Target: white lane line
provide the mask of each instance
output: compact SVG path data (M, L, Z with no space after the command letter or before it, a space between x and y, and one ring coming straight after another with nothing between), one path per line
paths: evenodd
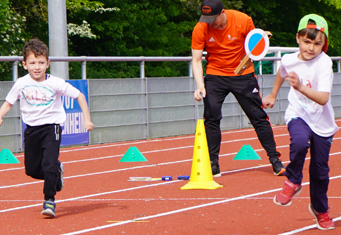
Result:
M25 168L23 167L20 167L16 168L12 168L4 169L0 170L0 172L10 171L17 170L21 170Z
M188 159L186 160L182 160L178 161L161 163L148 165L136 166L128 168L117 169L113 170L98 172L91 173L64 177L64 180L69 179L96 175L105 174L116 172L145 168L164 165L174 164L192 161L192 159ZM222 172L220 173L223 175L232 173L245 171L255 169L272 166L270 165L272 164L265 164L263 165L233 170ZM24 183L12 185L6 185L0 186L0 189L2 189L18 187L36 184L43 183L43 181L39 180L41 181L37 181ZM226 154L220 155L220 157L232 155L236 155L238 153L230 153ZM335 155L337 155L341 154L341 152L337 152L335 153L331 153L330 156ZM259 150L254 150L257 151L263 151L263 149L257 149ZM289 161L285 161L284 164L289 163ZM310 158L308 157L304 160L309 160ZM288 146L283 146L286 147Z
M114 155L101 157L93 158L78 160L63 162L63 164L76 163L90 161L94 161L112 158L121 157L125 154L120 154L118 155ZM156 153L161 152L178 150L183 149L193 148L193 145L189 146L185 146L172 148L165 149L153 150L141 152L143 154ZM256 137L252 138L244 139L239 139L228 141L223 141L222 144L230 143L235 142L251 140L256 139L258 138ZM24 169L24 167L20 167L16 168L12 168L4 169L0 170L0 173L3 172L7 171L20 170ZM287 146L289 145L286 145L282 146L278 146L277 148L289 147ZM263 149L257 149L259 150L254 150L257 151L266 151ZM286 136L289 134L285 134L283 135L279 135L282 136ZM222 156L224 155L219 155Z
M78 160L63 162L63 164L75 163L99 160L107 159L112 158L121 157L124 155L122 154L118 155L107 156L94 158L93 158ZM143 154L154 153L168 151L172 151L182 149L193 148L193 146L185 146L181 147L171 148L165 149L155 150L140 152ZM223 141L222 144L230 143L234 142L251 140L256 139L258 138L256 137L252 137L254 138L243 139L239 139L228 141ZM0 173L3 172L7 171L20 170L24 169L24 167L20 167L16 168L12 168L4 169L0 170ZM290 145L284 145L282 146L277 146L278 149L287 147ZM256 152L265 151L264 149L257 149ZM288 134L282 134L284 135L279 135L276 137L284 136L288 136ZM341 139L341 137L337 137L339 138L335 138L332 140L337 140ZM227 155L225 154L221 154L220 157ZM234 153L232 154L237 154L238 153ZM231 155L231 154L227 154L229 155Z
M124 155L122 154L118 155L107 156L94 158L93 158L78 160L63 162L63 164L75 163L99 160L107 159L112 158L121 157ZM153 153L168 151L172 151L182 149L193 148L193 145L189 146L187 146L172 148L156 150L146 151L140 153L144 154ZM256 139L258 138L256 137L252 138L244 139L239 139L228 141L223 141L222 144L230 143L235 142L251 140ZM7 171L20 170L24 169L24 167L20 167L16 168L12 168L4 169L0 170L0 173L3 172ZM277 146L277 148L284 148L290 146L288 145L285 145L281 146ZM257 149L256 152L265 151L264 149ZM288 134L284 134L283 135L279 135L276 137L288 136ZM341 137L337 137L339 138L335 138L332 140L340 140L341 138ZM219 156L224 156L227 154L223 154ZM232 153L235 154L237 153Z
M187 135L185 136L175 137L171 137L159 139L153 139L137 141L120 143L109 144L97 145L99 144L88 146L83 146L78 148L66 149L61 149L60 153L68 152L81 151L94 149L111 147L124 146L130 145L130 146L138 144L142 144L154 142L167 141L180 140L193 138L196 136L192 135ZM254 132L254 128L249 128L245 129L233 130L224 131L223 130L222 135L228 134L232 134L251 131ZM276 126L272 126L272 129L279 129L286 128L286 125L280 125ZM279 136L284 136L289 134L285 134L283 135L275 135L275 138ZM336 123L341 122L341 119L337 119L339 120L335 120ZM21 154L16 156L17 157L22 157L25 155Z
M158 166L174 164L192 161L192 159L185 159L187 160L182 160L170 162L161 163L148 165L136 166L128 168L124 168L106 171L90 173L86 174L76 175L72 176L64 177L64 180L74 178L84 177L110 173L123 171L132 170L151 167ZM225 174L239 172L254 169L271 166L271 164L264 164L264 165L233 170L231 171L221 172L221 174ZM18 187L36 184L43 183L43 181L39 180L41 181L37 181L24 183L12 185L6 185L0 186L0 189ZM236 155L238 153L230 153L226 154L220 155L220 157L232 155ZM263 149L258 149L260 150L254 150L257 151L263 151ZM63 164L66 164L70 162L68 162L63 162ZM307 161L310 158L306 158ZM282 163L286 163L288 162L284 162ZM341 154L341 152L338 153Z
M91 173L78 175L71 176L65 177L63 177L65 181L65 179L77 178L81 177L92 176L97 175L110 173L122 171L138 169L142 168L153 167L157 165L144 165L142 166L138 166L127 168L118 169L114 170L98 172ZM29 185L41 183L45 182L41 180L38 181L30 182L26 183L11 185L4 186L0 186L0 189L10 188L15 187L17 187Z
M135 166L136 167L118 169L107 171L98 172L85 174L77 175L72 176L64 177L64 180L69 179L82 177L91 176L97 175L110 173L124 171L138 169L150 167L153 167L159 165L166 165L171 164L182 163L186 161L193 161L191 160L182 160L184 161L179 161L163 163L151 165ZM34 184L43 183L42 179L41 181L37 181L24 183L12 185L8 185L0 186L0 189L10 188L17 187L25 186ZM236 170L221 172L221 174L225 174L243 171L253 169L259 168L266 167L270 166L270 164L265 164L267 165L258 166L254 167L244 168Z
M61 200L57 200L54 202L59 203L70 201L73 201L86 198L101 196L111 194L123 192L125 192L147 188L154 187L162 185L171 184L177 182L179 182L179 180L176 180L172 181L168 181L160 183L153 184L140 186L131 188L123 189L112 191L94 194L81 196L67 199ZM17 207L1 210L0 209L0 213L2 213L19 210L23 209L30 208L38 206L42 206L42 204L40 203L38 204L34 204L25 206Z
M231 198L117 198L107 199L101 198L103 199L85 199L71 200L74 202L104 202L123 201L205 201L226 200ZM15 199L11 200L0 200L0 203L22 202L39 202L43 204L44 200L36 200L18 199ZM251 197L249 198L245 198L245 200L273 200L273 197ZM311 198L309 197L303 197L295 196L295 199L303 200L308 200ZM335 196L337 197L329 196L328 195L328 199L341 199L341 197Z
M88 174L65 177L63 178L65 179L76 178L80 177L96 175L100 174L109 173L126 170L136 169L138 168L151 167L156 165L148 165L146 166L141 166L129 168L115 170L103 172L90 173ZM254 169L271 166L268 163L267 165L263 165L254 167L244 168L230 171L222 172L223 175L226 174L244 171L252 169ZM32 182L20 184L5 186L0 186L0 189L24 186L40 183L43 183L43 181L34 181L36 182ZM143 188L152 187L165 184L166 183L159 183L157 184L153 184L142 186ZM42 204L36 204L34 205L30 205L22 207L18 207L18 209L23 209L24 209L41 205ZM18 210L14 208L13 208L12 209L2 210L0 210L0 213L7 212L7 211ZM133 190L140 189L140 187L133 187L135 188L130 188L124 190L130 191ZM111 193L123 192L121 191L123 190L119 190L110 192ZM173 180L175 181L168 181L169 183L174 182L180 182L177 180ZM95 194L96 196L100 196L102 194ZM76 200L74 199L68 199L67 201L72 200ZM110 193L105 193L102 195L108 194ZM60 200L62 201L66 201L67 200ZM79 197L82 198L84 197Z
M153 139L137 141L120 143L109 144L99 145L86 146L77 148L69 149L61 149L61 152L68 152L79 151L95 149L102 148L114 147L132 145L130 146L137 144L142 144L154 142L166 141L181 140L195 138L195 136L193 135L187 135L185 136L175 137L171 137L159 139ZM229 134L233 134L237 133L253 131L254 133L254 128L248 128L246 129L234 130L224 131L223 130L222 135ZM272 129L279 129L287 127L284 125L278 125L280 126L273 126ZM22 155L18 155L18 157L23 157L23 153ZM282 135L277 135L280 136Z
M147 220L160 217L171 215L184 212L187 211L206 207L220 204L244 199L251 197L254 197L278 191L279 191L283 188L277 188L279 189L275 189L256 193L243 196L236 197L209 203L199 205L180 209L166 212L157 214L133 219L119 222L111 224L86 229L63 234L64 235L73 235L85 233L104 229L136 222L136 221ZM330 180L334 179L341 178L341 175L337 176L335 176L330 178ZM302 186L309 185L309 181L301 184Z
M121 157L125 154L118 154L120 155L115 155L99 157L86 159L78 160L63 162L63 164L76 163L90 161L100 160L112 158ZM171 148L155 150L146 151L140 152L143 154L155 153L169 151L173 151L183 149L193 148L193 145L189 145L191 146L186 146ZM242 139L227 141L223 141L222 144L234 142L251 140L253 139L257 139L257 137L253 137L255 138ZM0 172L25 169L23 168L25 167L21 167L17 168L12 168L4 169L0 170ZM276 148L288 147L288 145L283 145L285 146L280 146ZM266 151L263 149L257 149L259 150L254 150L257 151ZM222 156L224 155L219 155Z
M170 139L156 139L140 141L136 142L120 143L108 145L100 146L96 145L90 146L86 146L75 149L62 149L61 148L60 153L64 153L71 152L89 150L106 148L110 147L127 146L127 145L132 146L136 144L144 144L154 142L168 141L175 140L179 140L191 138L194 138L194 136L185 136L183 137L177 137ZM227 141L222 142L222 144L227 143L237 142L251 140L258 139L258 137L254 137L250 138L238 139ZM275 138L278 137L288 136L288 133L284 134L275 135ZM229 132L228 134L232 134L237 133L243 131L237 131L233 132ZM25 157L23 156L25 155L21 154L20 155L16 155L17 159L19 157ZM189 146L192 147L194 146ZM177 147L180 148L182 147Z
M137 190L137 189L153 187L161 185L174 183L177 182L184 182L181 180L174 180L172 181L168 181L160 183L146 185L130 188L101 193L89 195L81 196L79 197L62 200L58 200L55 202L60 202L71 201L86 198L104 195L122 192ZM23 209L33 207L41 205L39 204L35 204L33 205L24 206L22 207L12 208L4 210L0 210L0 213L2 213L15 210ZM247 169L251 169L264 167L267 165L265 165L261 166L248 168L245 168L237 170L222 172L223 174L236 172L241 171L243 171ZM335 177L330 177L330 180L335 179L341 177L341 176L333 176ZM302 183L302 186L309 184L309 182L305 182L307 183Z
M124 155L122 154L118 154L120 155L113 155L100 157L94 158L84 159L80 160L68 161L63 162L64 165L67 164L83 162L107 159L121 157ZM182 147L172 148L156 150L140 152L143 154L154 153L177 150L182 149L191 148L189 147L193 148L193 146L186 146ZM0 172L10 171L15 170L20 170L24 169L24 167L20 167L18 168L12 168L0 170Z
M317 225L315 224L313 225L312 225L304 227L298 229L283 233L279 234L280 235L290 235L295 234L306 231L312 229L317 228ZM335 222L341 220L341 217L335 217L337 218L333 218L334 223Z

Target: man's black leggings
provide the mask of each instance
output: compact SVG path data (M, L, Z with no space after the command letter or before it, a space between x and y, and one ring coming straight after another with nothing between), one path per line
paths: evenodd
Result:
M276 151L276 145L271 126L268 120L268 116L262 107L262 101L259 92L259 86L254 73L238 76L224 76L206 75L204 79L206 92L206 96L204 99L204 111L205 127L210 157L211 161L217 164L219 155L221 140L220 120L222 119L222 105L227 95L231 92L235 97L244 112L250 121L254 128L261 144L266 151L269 158L277 157L281 154Z

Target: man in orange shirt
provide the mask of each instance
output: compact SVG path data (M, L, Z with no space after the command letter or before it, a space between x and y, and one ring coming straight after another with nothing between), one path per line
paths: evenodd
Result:
M219 164L219 155L221 140L220 120L222 119L222 115L221 110L225 97L231 92L235 97L252 124L258 136L260 142L267 153L275 175L283 175L285 168L279 158L280 154L276 149L272 128L268 120L268 116L263 109L257 79L254 73L254 67L252 63L250 67L245 69L241 75L236 75L234 72L245 54L244 43L247 34L255 27L251 18L247 15L241 12L234 10L225 10L221 0L204 0L201 5L201 18L194 28L192 36L192 58L193 72L197 87L193 97L198 101L204 100L204 111L205 127L212 169L213 176L221 176ZM203 81L202 54L204 50L207 52L206 58L207 62L206 69L206 75Z

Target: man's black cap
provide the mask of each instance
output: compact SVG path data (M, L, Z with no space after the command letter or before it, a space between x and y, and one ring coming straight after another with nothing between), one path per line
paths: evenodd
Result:
M221 0L204 0L201 5L201 10L202 14L199 20L199 22L209 23L209 24L213 22L216 18L222 11L224 8L223 4L222 4Z

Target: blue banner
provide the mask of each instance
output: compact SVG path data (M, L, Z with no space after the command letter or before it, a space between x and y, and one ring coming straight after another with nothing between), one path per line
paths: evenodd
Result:
M63 146L67 145L88 144L89 142L89 135L88 131L84 128L83 123L83 116L82 111L78 103L78 101L69 97L62 97L62 100L66 114L66 121L62 125L62 140L61 145ZM65 80L73 86L78 89L83 93L86 98L88 104L88 84L87 80Z

